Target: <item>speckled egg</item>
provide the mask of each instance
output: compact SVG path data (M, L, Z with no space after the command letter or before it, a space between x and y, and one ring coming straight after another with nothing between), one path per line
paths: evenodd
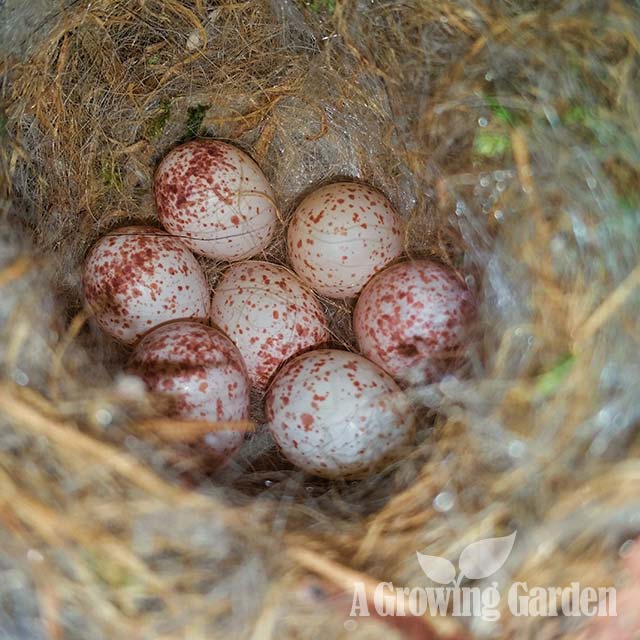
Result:
M353 319L354 331L360 351L368 358L382 367L397 380L414 383L431 382L446 370L461 343L473 307L471 294L452 272L441 266L426 259L399 263L390 267L374 277L366 286L356 304Z
M214 291L210 318L235 342L243 356L253 384L260 389L264 389L272 375L282 362L303 350L316 346L327 341L329 336L326 320L322 307L313 293L301 283L295 275L283 267L262 261L249 261L232 265L227 269Z
M370 278L402 253L403 248L401 219L383 194L370 186L358 183L336 183L319 188L304 199L295 211L288 230L287 242L290 261L295 271L306 284L321 294L335 298L347 298L356 296Z
M101 238L91 249L84 263L83 278L84 295L87 303L95 315L98 325L106 332L127 344L133 343L142 335L158 325L171 320L189 318L203 319L207 317L210 305L210 292L203 271L194 256L181 241L160 230L150 227L134 226L120 228Z
M272 188L256 163L244 152L232 145L217 140L199 139L184 144L170 151L158 167L155 178L155 197L161 224L172 234L178 236L194 251L215 259L234 261L254 256L269 244L277 224L277 211Z
M286 364L276 375L266 395L266 411L270 431L283 453L291 462L309 473L330 478L358 477L376 469L397 455L399 450L410 442L413 431L413 418L405 397L391 377L374 364L359 355L343 351L326 349L304 353Z
M245 367L238 349L221 331L195 322L180 321L169 323L157 328L143 338L133 352L128 369L142 378L150 391L171 396L171 416L180 419L214 422L245 421L249 418L249 384ZM212 449L214 453L225 456L230 454L240 446L244 438L243 430L230 430L208 433L204 440Z

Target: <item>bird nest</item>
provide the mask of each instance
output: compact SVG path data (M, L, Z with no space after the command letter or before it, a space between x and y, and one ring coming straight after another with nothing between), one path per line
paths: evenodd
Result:
M0 444L1 632L10 638L315 638L612 637L608 621L585 616L525 617L514 615L506 596L509 585L617 587L619 625L633 619L624 567L640 526L639 404L640 166L640 17L634 3L404 0L384 2L337 1L78 0L62 4L2 59L3 87L0 246ZM382 189L405 219L407 256L430 256L460 272L481 302L462 366L439 381L407 390L419 409L418 442L403 459L363 481L327 481L307 476L282 462L262 425L259 397L255 399L255 430L237 456L222 470L210 468L195 442L201 433L163 416L162 406L122 370L128 353L93 329L80 296L80 269L85 252L105 231L128 224L158 224L151 191L154 168L169 148L198 135L229 140L251 153L266 173L277 195L283 229L301 195L324 181L353 177ZM494 580L502 594L494 616L421 613L385 617L374 605L379 582L410 588L436 587L423 573L415 552L463 563L461 553L474 541L510 536L517 531L512 551ZM349 305L325 299L334 334L348 348L352 343ZM353 616L354 588L369 607L370 616ZM281 232L265 258L285 261ZM200 259L212 285L223 265ZM467 569L464 585L483 588L484 582Z

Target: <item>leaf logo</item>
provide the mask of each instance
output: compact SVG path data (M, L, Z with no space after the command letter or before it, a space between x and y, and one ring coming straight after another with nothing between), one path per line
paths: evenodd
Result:
M470 544L461 552L459 560L459 566L462 574L471 579L483 579L488 577L499 570L505 563L512 549L515 539L516 533L515 531L510 535L505 537L484 539Z
M454 581L456 576L456 571L454 566L450 561L445 558L423 554L419 552L416 552L419 563L424 573L433 581L442 584L447 584Z
M512 550L517 532L515 530L510 536L483 539L470 544L464 548L460 555L459 560L460 575L458 576L457 585L465 577L477 580L487 578L496 572L503 566ZM421 568L427 577L433 581L442 584L456 583L456 571L454 565L445 558L423 554L416 551L417 558Z

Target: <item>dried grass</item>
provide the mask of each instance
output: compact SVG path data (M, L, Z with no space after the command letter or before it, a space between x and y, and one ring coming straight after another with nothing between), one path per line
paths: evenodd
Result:
M351 581L361 579L370 591L380 579L406 586L423 584L414 551L456 558L466 543L519 530L505 578L558 586L577 580L595 586L620 583L618 549L640 531L638 442L640 171L640 16L631 3L442 2L438 1L334 2L163 0L74 1L36 32L27 57L4 59L4 145L0 157L5 210L0 238L0 509L3 579L0 630L9 637L87 638L456 637L569 637L585 622L578 620L513 618L507 610L493 627L478 620L378 618L345 631ZM251 151L274 184L284 221L306 190L342 175L366 180L384 190L406 218L409 255L431 255L461 270L481 293L482 306L465 367L438 384L410 390L423 409L421 443L385 473L359 483L330 483L306 477L283 464L260 428L228 469L214 475L189 447L171 447L175 426L155 417L153 401L120 372L125 354L87 326L79 295L79 265L88 247L108 228L133 222L156 222L150 183L157 160L177 141L196 134L228 139ZM327 301L337 339L349 344L348 307ZM281 236L266 258L284 261ZM213 282L222 265L204 263Z

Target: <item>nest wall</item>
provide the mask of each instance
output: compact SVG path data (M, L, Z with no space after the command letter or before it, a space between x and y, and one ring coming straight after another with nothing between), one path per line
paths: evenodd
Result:
M24 49L3 55L0 260L0 473L2 568L0 630L9 638L285 638L609 637L578 618L514 618L505 607L498 621L446 618L376 618L346 627L353 580L363 580L369 596L380 579L411 587L425 584L415 551L454 559L473 540L517 532L517 543L500 580L562 586L576 580L595 586L625 586L621 560L640 529L638 444L640 172L640 15L634 2L599 2L333 1L100 0L62 5L33 30ZM320 482L284 465L260 425L235 461L214 473L189 445L176 445L176 429L136 381L121 372L127 353L94 330L80 297L80 268L86 251L106 230L129 223L157 223L151 184L156 164L174 144L198 136L228 139L251 153L274 185L284 227L297 201L316 185L342 177L364 180L383 190L405 218L407 255L433 257L459 271L481 302L463 366L437 383L408 389L421 415L416 446L386 471L360 482ZM351 346L348 305L325 300L336 340ZM281 233L264 258L286 263ZM224 265L201 260L212 285Z

